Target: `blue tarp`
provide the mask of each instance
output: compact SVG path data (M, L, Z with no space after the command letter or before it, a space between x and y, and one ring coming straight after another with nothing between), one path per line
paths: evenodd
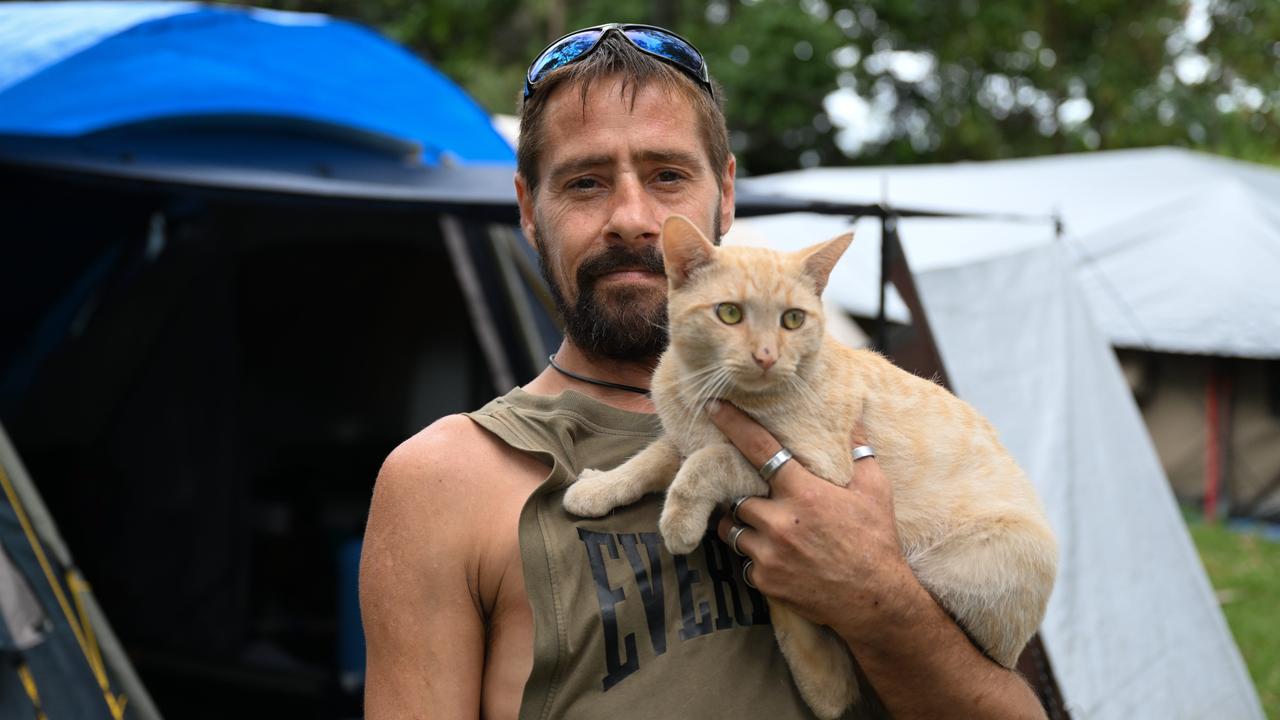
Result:
M197 118L272 119L348 129L418 144L425 162L437 165L445 155L464 163L511 163L511 147L493 130L486 113L454 83L398 45L364 27L323 15L174 2L0 2L0 135L73 137L140 123Z

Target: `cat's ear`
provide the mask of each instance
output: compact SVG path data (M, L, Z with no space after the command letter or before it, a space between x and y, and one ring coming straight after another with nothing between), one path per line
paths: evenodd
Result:
M711 261L716 248L689 219L679 215L671 215L664 223L661 236L661 242L666 273L673 287L679 287L685 283L695 270Z
M830 240L807 248L799 252L803 259L803 272L814 282L816 294L821 295L827 284L830 274L836 263L850 245L853 238L853 233L849 232Z

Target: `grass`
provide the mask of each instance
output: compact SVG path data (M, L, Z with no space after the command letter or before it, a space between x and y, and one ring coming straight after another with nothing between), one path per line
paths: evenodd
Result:
M1230 627L1244 658L1261 699L1267 717L1280 720L1280 542L1267 539L1255 532L1237 531L1218 525L1210 525L1196 518L1188 517L1188 525Z

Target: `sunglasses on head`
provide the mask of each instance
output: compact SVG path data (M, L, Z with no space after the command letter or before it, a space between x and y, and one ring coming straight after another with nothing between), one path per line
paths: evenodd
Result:
M620 34L639 50L675 66L695 79L715 98L706 61L693 45L673 32L652 25L608 23L575 31L552 42L537 56L527 71L523 97L527 99L533 94L535 85L556 69L576 62L594 51L606 34L612 31Z

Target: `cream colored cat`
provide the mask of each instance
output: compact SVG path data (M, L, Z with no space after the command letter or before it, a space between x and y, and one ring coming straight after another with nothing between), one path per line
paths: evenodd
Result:
M665 434L623 465L606 472L585 470L567 492L563 505L578 516L599 516L651 492L667 490L659 528L670 551L688 553L702 541L712 509L740 495L764 495L768 489L755 470L712 424L703 408L710 398L725 398L758 420L811 472L838 485L846 486L854 470L848 441L859 420L892 489L902 551L921 582L995 660L1010 668L1042 619L1056 573L1056 544L1031 484L1000 443L995 431L974 409L938 385L901 370L873 352L849 349L825 335L821 294L832 268L853 238L849 234L793 254L748 247L715 248L686 218L674 217L665 222L661 239L669 283L670 345L653 375L652 394ZM782 603L770 601L774 630L801 694L820 718L837 718L859 697L852 657L836 634L808 622Z

